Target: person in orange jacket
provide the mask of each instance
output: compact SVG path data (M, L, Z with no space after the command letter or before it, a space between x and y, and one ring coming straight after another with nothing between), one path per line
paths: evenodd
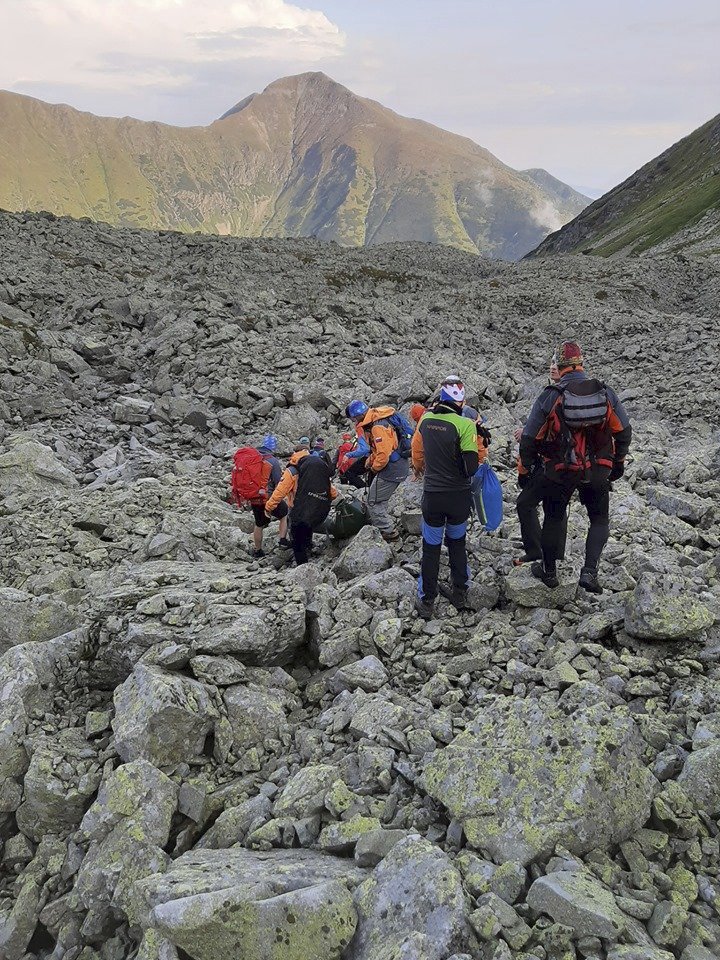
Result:
M313 532L326 520L333 499L337 498L337 492L331 481L331 468L323 458L311 456L308 443L299 443L265 507L266 515L270 516L283 500L287 502L289 509L290 532L294 557L297 565L308 563L312 549Z
M389 420L395 413L393 406L380 406L372 409L363 401L355 400L347 406L346 413L356 426L359 438L363 439L369 448L366 464L371 478L367 496L368 515L373 526L377 527L386 541L391 542L399 539L399 535L389 515L388 504L400 483L407 479L409 471L409 458L400 456L397 432Z

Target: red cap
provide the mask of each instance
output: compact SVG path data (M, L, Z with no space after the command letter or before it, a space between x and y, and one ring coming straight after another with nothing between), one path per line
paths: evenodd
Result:
M559 369L582 366L584 361L581 348L577 342L573 341L563 341L556 350L553 360Z
M419 422L422 417L427 412L425 407L421 403L416 403L411 406L410 411L410 416L415 423Z

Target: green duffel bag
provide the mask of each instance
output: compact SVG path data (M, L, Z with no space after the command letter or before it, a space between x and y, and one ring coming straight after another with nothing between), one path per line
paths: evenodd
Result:
M359 532L369 521L364 505L359 501L354 499L344 499L335 507L334 514L329 523L329 533L336 539L341 540L350 538Z

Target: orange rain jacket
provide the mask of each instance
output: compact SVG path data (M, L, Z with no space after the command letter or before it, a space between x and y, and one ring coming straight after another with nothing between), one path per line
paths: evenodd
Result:
M371 448L371 452L367 459L367 464L372 473L379 473L387 467L390 461L391 454L398 449L398 441L396 432L391 424L378 422L386 419L395 413L395 409L391 406L382 406L370 409L359 425Z

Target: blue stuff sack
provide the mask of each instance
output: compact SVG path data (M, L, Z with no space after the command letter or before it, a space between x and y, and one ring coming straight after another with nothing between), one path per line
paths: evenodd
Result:
M488 463L482 463L473 477L472 486L473 500L476 513L487 532L492 532L498 529L503 520L503 495L501 485L496 473Z

